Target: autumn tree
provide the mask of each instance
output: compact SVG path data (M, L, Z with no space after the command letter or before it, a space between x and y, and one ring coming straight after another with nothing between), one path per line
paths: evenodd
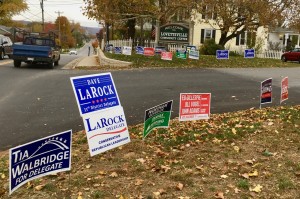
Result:
M1 4L0 5L0 24L3 25L11 25L12 21L12 17L18 14L19 14L27 9L27 5L25 0L3 0Z
M203 0L199 3L197 11L204 16L210 14L215 13L214 17L215 22L218 26L221 33L220 39L218 43L223 46L230 40L236 37L245 31L252 31L257 30L257 28L261 26L272 27L280 25L284 22L286 18L286 14L290 12L293 8L292 4L293 5L299 1L297 0L255 0L257 1L249 0ZM210 22L204 18L200 20Z
M71 26L69 20L64 16L60 16L59 18L58 16L55 22L56 29L61 31L59 33L59 38L61 43L60 44L63 48L67 48L74 47L75 43L75 42L72 36L71 30Z

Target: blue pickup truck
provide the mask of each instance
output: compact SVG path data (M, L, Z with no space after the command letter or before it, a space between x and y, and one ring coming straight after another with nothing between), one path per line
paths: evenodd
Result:
M55 44L55 40L47 38L31 37L26 37L23 43L16 43L12 46L13 52L12 56L11 56L14 62L14 67L21 67L21 63L24 62L30 64L47 64L49 68L55 68L53 67L59 64L60 56L60 47Z

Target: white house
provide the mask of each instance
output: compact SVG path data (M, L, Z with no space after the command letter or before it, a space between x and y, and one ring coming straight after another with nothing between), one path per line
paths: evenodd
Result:
M299 32L282 28L269 28L259 27L256 31L256 37L255 41L256 45L256 48L263 52L263 51L268 50L284 50L288 43L288 42L292 42L296 47L299 47L300 37ZM190 44L200 47L206 39L215 39L216 43L220 40L221 34L219 27L214 19L216 17L214 13L211 12L209 16L198 13L192 17L193 23L190 24L191 38ZM243 52L243 50L247 48L247 41L250 37L250 33L246 31L241 34L235 38L232 39L226 43L225 48L231 50L229 51Z

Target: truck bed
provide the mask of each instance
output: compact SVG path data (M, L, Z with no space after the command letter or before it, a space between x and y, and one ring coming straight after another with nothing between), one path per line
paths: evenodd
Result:
M13 47L13 55L17 57L49 57L49 52L51 52L51 47L49 46L44 46L32 45L18 44L14 44Z

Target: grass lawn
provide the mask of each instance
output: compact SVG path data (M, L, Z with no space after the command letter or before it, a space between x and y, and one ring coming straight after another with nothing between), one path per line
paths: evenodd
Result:
M299 157L300 145L300 106L292 107L276 107L261 109L252 109L230 113L220 114L213 114L209 120L204 120L185 122L180 122L176 119L172 120L168 129L155 129L143 142L141 138L143 130L143 124L129 127L131 142L123 146L92 157L89 154L87 140L84 131L73 134L72 155L72 172L64 172L36 179L24 185L8 197L8 167L8 152L0 152L0 198L18 199L23 198L62 198L83 199L87 198L122 199L231 199L268 198L279 198L284 199L299 198L300 188L300 161Z
M155 67L176 67L185 68L189 67L204 68L261 68L284 67L299 67L300 65L298 62L282 62L281 60L256 58L252 59L246 59L241 56L232 56L227 60L217 60L215 56L205 55L201 55L199 60L186 59L186 60L174 57L176 56L173 53L173 60L171 61L161 60L160 56L156 55L152 57L142 56L144 55L133 54L132 56L128 56L120 54L104 53L109 58L125 61L132 62L132 68Z

